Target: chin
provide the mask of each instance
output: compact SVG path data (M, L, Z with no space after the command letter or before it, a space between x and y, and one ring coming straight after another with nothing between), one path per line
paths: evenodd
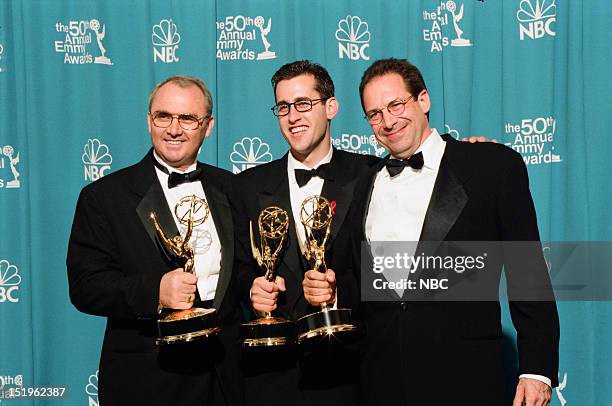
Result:
M291 147L292 150L300 154L306 154L310 152L310 146L308 145L302 145L302 143L294 143Z

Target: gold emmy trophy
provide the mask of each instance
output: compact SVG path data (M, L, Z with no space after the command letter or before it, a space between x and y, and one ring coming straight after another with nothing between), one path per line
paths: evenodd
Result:
M276 261L283 248L288 230L289 220L287 212L279 207L268 207L260 212L258 219L258 228L260 236L260 250L256 246L253 232L252 221L250 225L250 237L252 253L259 266L265 269L265 279L270 282L274 281L276 276L275 269ZM247 347L274 346L291 344L295 343L296 328L294 322L281 318L272 316L270 312L266 312L263 317L241 325L241 334L243 345Z
M178 235L170 239L161 227L154 212L150 212L150 217L155 227L158 236L168 252L184 262L183 268L185 272L194 273L194 250L189 244L194 226L202 224L206 221L210 213L208 206L205 200L194 195L182 197L176 205L174 213L180 224L188 226L184 237ZM216 310L212 308L208 309L193 307L189 309L172 311L168 314L158 319L158 345L187 342L216 335L220 330L215 324Z
M323 196L316 195L306 198L300 207L300 219L305 231L305 241L300 246L302 253L309 262L314 264L312 269L323 273L327 271L325 260L325 246L330 236L333 212L330 202ZM352 321L350 309L331 309L327 303L322 303L320 311L301 317L298 321L298 344L306 343L324 339L329 340L357 332L357 328Z

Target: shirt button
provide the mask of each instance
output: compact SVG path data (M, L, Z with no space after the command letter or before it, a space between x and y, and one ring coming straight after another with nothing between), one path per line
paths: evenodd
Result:
M400 301L400 306L401 310L405 311L407 308L408 307L407 302L402 301L401 303Z

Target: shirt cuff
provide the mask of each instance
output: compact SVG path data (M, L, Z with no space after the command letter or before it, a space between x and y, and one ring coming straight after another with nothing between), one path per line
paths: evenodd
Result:
M542 382L546 384L550 387L552 386L552 380L544 376L535 374L521 374L518 379L523 378L527 378L537 380Z
M333 306L332 304L330 308L332 310L337 310L338 306L338 292L336 288L335 302L334 300Z

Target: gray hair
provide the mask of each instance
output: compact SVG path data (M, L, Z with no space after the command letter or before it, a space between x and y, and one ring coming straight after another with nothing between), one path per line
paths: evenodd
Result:
M204 82L198 78L193 76L180 75L176 75L170 77L159 83L155 87L152 91L149 97L149 111L151 110L151 106L154 99L156 95L160 88L169 83L174 84L182 88L185 88L191 86L195 86L199 88L202 92L207 103L207 114L210 115L212 114L213 106L213 102L211 94L209 90Z

